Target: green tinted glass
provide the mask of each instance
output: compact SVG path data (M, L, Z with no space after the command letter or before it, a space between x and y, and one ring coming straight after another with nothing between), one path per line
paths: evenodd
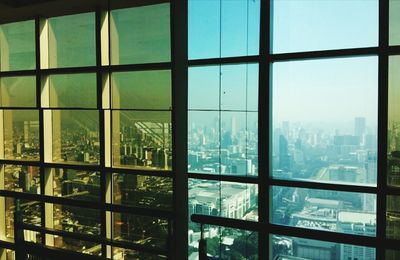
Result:
M5 107L36 107L36 80L35 76L22 76L20 77L6 77L0 78L0 106Z
M70 108L74 107L83 108L96 108L97 103L96 94L96 74L92 73L82 73L80 74L67 74L53 75L49 76L50 88L50 107L66 107Z
M0 70L4 71L27 70L35 68L36 59L35 50L35 22L32 20L26 21L1 25L0 26Z
M163 70L161 71L149 71L127 72L117 72L112 74L112 104L113 108L132 109L171 109L171 72L168 70Z
M96 65L95 26L95 13L85 13L84 14L80 14L51 18L49 20L49 68L74 67L92 66Z
M111 64L133 64L159 62L167 62L171 60L170 39L170 4L162 4L115 10L111 11L111 29L110 33L111 41Z

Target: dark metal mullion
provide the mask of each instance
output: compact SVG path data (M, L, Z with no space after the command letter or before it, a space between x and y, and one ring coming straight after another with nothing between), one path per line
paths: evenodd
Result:
M188 114L188 45L187 41L188 35L188 0L171 1L170 18L171 23L172 83L172 125L173 169L174 173L173 188L173 210L174 221L173 230L173 241L170 246L169 251L169 259L187 259L188 255L188 187L187 162L187 138L188 134L187 130Z
M271 118L270 105L271 100L270 97L270 72L268 59L270 52L270 42L271 2L268 0L261 0L260 7L260 38L259 49L260 53L259 64L259 86L258 91L259 95L258 100L259 104L258 109L259 110L258 117L258 142L259 164L258 178L259 184L258 206L259 208L259 222L269 223L270 214L270 206L269 193L270 185L269 181L270 169L270 122ZM270 249L270 237L269 230L262 230L259 234L259 245L258 247L259 259L269 259L271 254Z
M1 71L0 73L0 77L5 77L22 76L34 76L35 74L38 70L38 68L31 70L13 71ZM36 63L37 65L37 62Z
M288 236L300 237L309 239L327 241L337 243L345 243L355 245L373 247L378 243L378 238L371 236L366 236L354 234L335 232L324 230L309 229L300 227L279 225L273 224L236 219L196 214L197 215L192 215L192 221L199 223L210 225L227 227L264 233ZM392 241L392 245L395 240ZM271 259L270 257L265 259Z
M388 55L386 51L388 47L389 37L389 0L379 0L379 48L381 51L379 55L378 66L378 136L377 177L377 185L378 189L377 196L377 208L376 212L377 216L377 223L376 234L378 242L376 246L377 247L376 254L376 259L385 259L385 254L386 224L387 177L387 140L388 118Z
M272 62L279 61L306 60L309 59L336 58L344 57L365 56L373 56L377 55L380 51L380 47L366 47L364 48L342 49L331 50L313 51L286 53L272 54L271 52L270 59Z
M274 186L278 186L291 187L309 189L307 188L314 189L319 189L339 191L348 192L371 193L377 193L378 190L377 187L370 186L354 185L344 184L326 183L318 182L310 180L288 180L276 179L270 178L270 185Z
M242 183L257 184L258 182L258 177L254 176L245 176L225 175L218 174L198 173L188 173L189 178L204 180L208 180L232 182Z
M256 63L260 60L258 55L253 55L251 56L245 56L233 57L213 58L204 59L190 60L188 62L189 66L193 67L198 66L205 66L203 65L210 66L217 66L223 64L233 64L252 63Z

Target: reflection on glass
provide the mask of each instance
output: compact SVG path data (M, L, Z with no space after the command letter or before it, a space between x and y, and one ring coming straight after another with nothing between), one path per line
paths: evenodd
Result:
M84 13L80 14L50 18L49 21L49 33L48 37L49 43L49 68L75 67L94 66L96 62L95 13Z
M386 235L388 238L395 239L400 239L400 211L399 207L400 203L400 196L387 196L386 220Z
M242 230L208 225L203 226L204 234L204 238L207 244L207 254L210 259L258 259L258 236L257 232L253 232ZM189 233L189 240L194 242L189 243L189 259L197 259L198 255L198 241L200 237L199 233Z
M22 215L23 223L32 225L41 226L41 216L42 206L39 202L22 200L20 202L20 207ZM14 213L15 209L14 198L7 197L5 200L5 218L6 222L5 224L6 238L14 238ZM36 242L40 242L40 234L36 232L28 230L24 230L24 239L29 241Z
M95 235L100 235L101 230L100 215L100 211L92 209L56 204L54 204L53 213L54 229L56 229L74 233L90 234Z
M52 129L53 141L52 145L53 153L53 161L55 162L95 164L99 164L99 112L95 110L52 110Z
M370 260L376 260L376 248L364 247L348 244L342 244L330 242L314 240L296 237L290 237L278 235L271 235L271 243L270 247L272 250L270 259L279 260L311 259L326 260L336 259L341 260L355 259Z
M209 181L207 180L189 179L189 198L188 202L189 212L189 216L193 214L200 214L225 217L239 219L244 219L254 221L258 221L258 190L257 185L228 182ZM195 226L191 226L189 229L196 230Z
M173 193L172 180L171 178L164 177L150 176L120 173L113 173L113 203L117 204L140 207L172 209L172 197Z
M216 1L210 0L199 1L195 0L190 0L188 10L188 29L189 59L198 59L239 56L254 55L258 55L260 16L260 0L235 1L227 0L220 0Z
M100 256L101 256L102 249L101 244L98 244L91 242L80 240L73 239L71 238L58 236L54 236L54 247L73 251L91 255Z
M385 259L388 260L395 260L400 259L400 251L396 250L386 250L385 255Z
M345 1L281 1L275 0L272 4L272 37L273 53L309 51L349 48L370 47L378 45L378 0L362 1L357 1L353 0Z
M15 260L15 251L9 249L5 249L6 251L6 260Z
M129 249L121 248L117 247L113 247L113 258L111 259L120 260L134 260L138 259L151 260L166 260L167 256L152 254L133 250Z
M139 216L129 214L121 213L113 213L113 240L117 240L131 242L143 245L143 246L156 248L161 249L166 249L168 236L168 221L151 217Z
M113 166L118 167L132 168L146 170L171 170L172 164L172 136L171 113L160 111L112 111L112 137L113 151L112 149Z
M399 13L400 7L400 1L396 0L389 0L389 45L399 45L400 43L400 11Z
M0 107L36 107L36 78L33 76L19 76L17 77L6 77L0 78Z
M17 165L3 165L4 175L4 189L6 190L22 192L37 194L40 194L40 167Z
M311 180L321 182L376 185L377 175L377 113L378 109L377 100L377 57L371 57L355 58L331 59L273 63L273 110L272 155L273 177L284 179L296 179Z
M121 64L131 64L161 62L167 62L171 60L170 23L170 6L168 3L160 4L116 10L111 11L111 26L110 30L111 40L111 63L116 65Z
M146 71L124 72L116 72L112 74L112 108L131 109L171 109L171 71L167 70L159 70L157 71Z
M400 78L398 72L400 69L400 56L390 56L389 59L388 100L388 133L387 147L388 151L387 166L387 183L391 186L400 187L400 119Z
M96 77L96 73L83 73L79 74L69 74L51 75L49 76L50 88L50 107L58 108L62 107L66 107L91 108L96 108L97 106Z
M99 172L80 170L53 168L50 172L53 182L53 196L63 197L68 198L81 200L98 201L100 200L100 174Z
M4 71L27 70L35 68L36 59L35 50L35 24L34 20L28 20L30 21L25 21L14 23L0 25L0 70Z
M369 236L375 236L376 232L376 194L345 192L326 190L309 189L274 186L271 191L271 196L272 206L271 210L272 218L272 223L277 224L312 229Z
M39 136L39 114L37 110L3 110L3 122L4 138L3 142L4 152L3 159L30 160L34 161L39 160L39 151L40 147Z

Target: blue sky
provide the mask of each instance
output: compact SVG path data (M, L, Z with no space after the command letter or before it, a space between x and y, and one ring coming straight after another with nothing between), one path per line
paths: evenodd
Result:
M301 61L277 63L273 64L273 107L275 120L322 121L320 120L352 122L354 116L365 116L369 125L377 118L377 57L361 57L357 58L332 59L309 61ZM278 53L378 46L378 0L278 0L273 2L272 15L272 53ZM251 55L258 54L259 34L259 14L260 0L189 0L189 58L194 59ZM193 91L198 93L203 90L210 97L202 100L203 107L215 107L216 98L212 95L218 95L218 74L211 76L203 71L203 75L193 80L197 84L189 84ZM240 89L243 82L237 80L237 77L228 78L224 72L221 76L225 85L232 85L231 89ZM231 98L238 100L242 99L243 91L236 91L236 98L233 93ZM249 74L249 79L255 75Z

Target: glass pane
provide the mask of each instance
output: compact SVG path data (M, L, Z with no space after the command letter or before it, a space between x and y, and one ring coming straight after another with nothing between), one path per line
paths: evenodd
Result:
M399 210L400 202L400 196L387 196L387 202L386 223L386 234L387 238L396 239L400 239L400 208Z
M36 80L35 76L20 76L16 77L6 77L0 78L0 106L5 107L36 107Z
M273 68L273 111L272 156L273 178L311 180L321 182L355 184L376 185L377 174L376 170L377 134L377 118L378 106L377 102L378 82L377 76L378 72L376 57L364 57L360 58L343 58L274 63Z
M3 142L4 150L4 159L29 160L39 160L39 151L40 147L39 134L39 114L37 110L3 110L3 114L4 144Z
M278 53L321 50L351 48L378 46L378 0L362 1L351 0L347 1L281 1L275 0L272 4L272 38L273 52Z
M22 215L23 223L37 226L41 226L41 217L42 205L39 203L34 201L20 200L20 207ZM14 238L14 213L15 209L14 198L7 197L5 200L5 219L6 223L5 232L7 238ZM36 242L40 243L40 234L36 232L28 230L24 230L24 239L29 241Z
M53 196L62 197L73 199L93 201L100 202L100 172L89 171L57 168L50 169L50 174L52 178L53 190Z
M49 67L52 68L73 67L96 66L96 50L95 13L86 13L80 14L50 18L49 21Z
M121 213L113 213L113 240L125 241L129 242L138 243L142 245L147 247L151 247L161 249L166 249L168 236L168 221L163 219L159 219L151 217L139 216L129 214Z
M336 259L341 260L357 259L362 260L376 260L376 249L369 247L363 247L349 244L345 244L314 240L296 237L290 237L278 235L272 235L270 248L272 249L272 255L270 259L279 260L303 260L307 259L330 260Z
M244 112L221 112L221 138L220 142L221 152L220 156L221 164L221 169L223 174L238 175L257 175L258 169L258 152L257 126L254 124L258 121L258 116L257 112L246 113Z
M52 139L53 161L57 162L85 164L98 164L99 162L99 112L95 110L52 110Z
M197 59L238 56L254 55L258 54L259 39L260 7L260 0L254 0L241 1L221 0L215 1L207 0L201 1L193 0L189 0L188 19L188 29L189 59Z
M161 62L167 62L171 60L170 18L170 5L167 3L154 5L130 8L111 11L111 63L116 65L121 64L131 64Z
M35 194L40 194L40 167L17 165L3 165L1 170L4 170L4 189L6 190L22 192L30 193Z
M279 186L273 186L271 192L271 197L272 207L271 209L272 223L282 225L336 232L369 236L376 236L376 194L372 194L311 189L283 187Z
M129 249L121 248L117 247L113 247L113 258L111 259L120 260L134 260L138 259L151 260L166 260L167 256L152 254L133 250Z
M258 190L257 185L228 182L211 181L194 179L189 179L189 199L188 204L189 212L189 216L193 214L199 214L217 216L238 219L242 219L254 221L258 221ZM189 229L196 230L195 226L190 225Z
M69 74L53 75L49 76L50 90L50 107L60 108L63 107L69 108L73 107L80 108L96 108L97 106L96 73L83 73L81 74Z
M113 203L116 204L139 207L163 209L172 209L172 198L173 192L172 180L171 178L163 177L150 176L120 173L113 173Z
M27 70L36 68L35 41L35 24L34 20L29 20L31 21L26 21L14 23L0 25L0 70L4 71Z
M229 65L221 66L221 102L220 106L222 110L251 110L258 111L258 64L242 64L240 65Z
M400 251L396 250L386 250L386 252L385 259L388 260L395 260L400 259Z
M388 103L388 148L388 152L387 165L388 169L387 176L388 180L388 185L398 187L400 187L400 128L399 130L400 122L400 77L398 72L400 69L400 56L390 56L389 59L389 76Z
M102 249L101 244L80 240L70 238L66 237L57 236L53 236L54 238L54 247L82 253L91 255L100 256L101 256Z
M217 110L219 109L220 89L220 66L201 66L197 67L189 67L188 74L188 105L189 109L210 109Z
M148 71L126 72L116 72L112 74L112 104L113 108L132 109L171 109L171 71L167 70L160 70L158 71Z
M160 111L112 111L112 125L113 165L117 167L132 168L146 170L171 170L172 164L172 136L171 113Z
M100 215L100 211L98 210L77 207L64 205L54 204L53 207L53 213L54 229L62 230L67 232L80 233L94 235L100 235L101 230Z
M221 173L220 164L221 166L220 157L220 132L219 111L189 111L188 116L188 169L190 172L203 173Z
M207 244L207 256L211 259L258 259L258 234L255 232L209 225L204 225L204 238ZM200 230L189 234L189 259L198 259L199 255L198 242L200 238Z
M392 45L399 45L400 43L400 11L399 13L400 7L400 1L396 0L389 0L389 44Z

